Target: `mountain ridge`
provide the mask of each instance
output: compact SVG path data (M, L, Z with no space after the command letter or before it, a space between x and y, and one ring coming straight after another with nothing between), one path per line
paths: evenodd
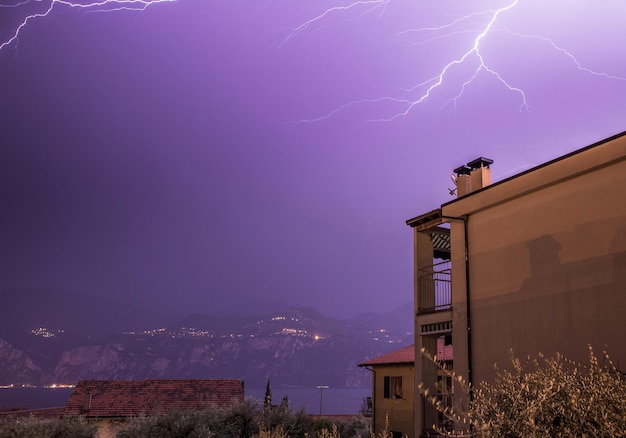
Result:
M255 315L234 317L197 313L175 320L145 314L133 320L139 309L98 298L83 296L76 307L66 306L68 299L76 298L74 294L61 291L40 290L35 292L0 294L0 300L5 299L0 316L11 314L11 318L0 323L0 356L14 359L0 363L0 384L27 384L31 385L72 384L81 379L208 378L239 378L254 386L262 386L269 378L275 385L296 386L316 385L323 381L336 387L368 387L371 383L371 374L357 367L358 363L412 343L412 306L411 302L389 314L374 314L342 320L322 315L312 307L292 307ZM73 317L72 313L94 308L100 309L97 317ZM47 299L39 299L38 304L47 303L29 314L33 300L43 293L48 294ZM91 324L83 330L83 336L79 336L82 324ZM22 321L12 326L10 321ZM45 323L57 324L46 328Z

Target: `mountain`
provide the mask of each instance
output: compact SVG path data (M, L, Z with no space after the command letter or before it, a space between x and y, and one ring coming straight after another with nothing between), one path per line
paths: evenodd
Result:
M311 386L328 383L334 387L368 387L371 383L371 373L357 367L358 363L412 343L412 303L386 315L370 314L344 321L322 315L313 308L287 308L251 316L227 316L195 314L173 323L153 315L103 299L59 291L11 291L0 294L3 305L0 314L0 384L72 384L81 379L209 378L240 378L250 387L262 387L269 378L274 386Z

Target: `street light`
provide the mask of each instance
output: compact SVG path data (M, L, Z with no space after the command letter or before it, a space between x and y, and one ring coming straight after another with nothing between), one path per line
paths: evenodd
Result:
M324 389L328 389L330 387L327 385L320 385L316 387L319 389L320 389L320 409L319 414L321 418L322 412L322 399L323 391Z

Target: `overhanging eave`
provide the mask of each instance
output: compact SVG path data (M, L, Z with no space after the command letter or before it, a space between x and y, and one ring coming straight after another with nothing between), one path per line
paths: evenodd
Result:
M440 208L438 208L429 212L413 218L406 221L407 225L419 231L425 230L441 224L443 221L442 213Z

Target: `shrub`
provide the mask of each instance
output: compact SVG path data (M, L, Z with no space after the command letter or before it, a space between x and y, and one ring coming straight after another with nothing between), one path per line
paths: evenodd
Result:
M347 438L365 438L370 436L370 431L371 427L370 423L366 418L361 415L355 415L344 421L336 421L335 424L338 428L338 432L342 437Z
M373 432L369 423L363 418L363 417L354 416L347 421L341 420L337 420L333 422L327 421L326 425L330 427L321 427L317 432L317 438L391 438L392 435L388 427L388 417L386 420L385 428L377 434ZM317 424L322 424L318 422Z
M212 423L210 414L206 412L189 412L173 411L164 415L133 418L127 426L123 427L117 436L120 438L162 438L185 437L193 438L198 437L204 437L211 438L215 436L208 426Z
M371 432L367 420L360 416L355 416L347 420L331 420L324 418L314 421L303 408L292 412L286 403L275 408L259 410L256 402L251 399L227 409L217 409L201 411L172 411L164 415L131 418L128 422L122 421L116 423L117 437L122 438L171 438L175 437L200 438L367 438L389 438L385 435L374 436ZM97 423L80 417L74 417L58 419L40 419L29 417L8 417L0 425L0 438L93 438L97 430Z
M134 418L130 424L118 433L118 438L172 438L176 437L205 438L217 437L222 438L249 438L258 432L257 406L255 402L249 399L228 409L219 409L199 411L172 411L164 415Z
M259 434L254 436L254 438L290 438L284 433L283 428L279 426L272 430L261 428Z
M82 418L76 417L57 419L43 419L32 417L15 417L4 420L0 425L0 438L90 438L95 436L96 430L96 425Z
M314 422L306 412L304 408L293 411L285 406L281 406L275 409L265 410L261 419L261 427L268 431L273 431L279 428L288 438L303 438L306 436L314 436L315 429Z
M363 416L354 416L347 420L343 420L324 418L314 420L308 415L304 409L293 411L284 406L276 409L268 410L264 410L259 436L254 438L366 438L370 438L370 424Z
M472 398L468 410L460 412L453 407L443 407L432 397L427 396L441 412L454 422L457 430L471 432L471 436L480 438L487 437L621 437L626 436L626 382L622 373L614 366L605 351L600 362L589 346L589 365L582 365L571 361L559 354L551 358L540 355L534 360L529 359L524 363L512 356L512 371L498 371L493 384L483 382L479 388L471 388L459 377L451 373L464 391L471 394Z
M318 436L320 436L321 432L325 430L327 431L331 431L334 426L337 430L338 429L337 425L332 423L328 418L318 418L314 423L314 428Z

